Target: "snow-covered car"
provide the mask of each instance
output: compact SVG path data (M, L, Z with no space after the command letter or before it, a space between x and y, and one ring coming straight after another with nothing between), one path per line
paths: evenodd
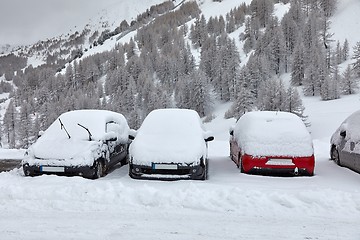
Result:
M196 179L205 180L207 177L208 164L207 153L207 142L215 139L204 128L200 118L197 112L193 110L183 109L159 109L150 112L136 133L132 135L133 141L130 146L129 151L129 176L133 178L162 179L160 180L175 179Z
M77 110L61 114L37 140L37 141L28 148L22 161L23 169L25 176L34 176L44 174L73 175L79 175L87 178L91 178L95 179L104 176L109 169L117 163L126 164L128 160L129 128L127 121L122 114L104 110Z
M360 173L360 110L355 112L345 119L335 132L333 134L330 141L331 146L330 149L330 155L331 159L335 161L339 166L347 167L359 173Z
M300 118L294 114L286 112L272 111L254 111L245 113L230 130L230 157L240 169L243 173L264 174L276 175L280 174L301 175L307 175L312 176L314 173L314 168L315 160L312 139L306 127Z

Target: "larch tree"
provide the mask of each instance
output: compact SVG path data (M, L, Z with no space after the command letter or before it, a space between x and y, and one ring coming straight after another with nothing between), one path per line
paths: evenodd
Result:
M348 65L344 72L343 71L341 85L341 90L342 94L348 95L351 94L355 93L355 92L358 88L358 81L355 77L353 73L353 71L351 65Z
M291 84L293 84L295 86L301 86L303 83L305 74L304 57L304 53L303 46L300 41L300 43L296 45L295 49L294 54L291 71Z
M304 111L305 109L303 105L302 100L299 93L297 89L292 86L289 86L286 93L287 97L285 104L285 108L284 111L290 112L295 114L298 116L306 123L307 117L308 116L304 115Z
M23 102L21 106L19 118L19 127L18 131L19 139L19 144L20 148L28 148L31 142L32 129L33 129L31 116L30 113L30 107L28 103L27 102Z
M6 134L7 142L9 148L15 148L16 146L16 136L17 128L16 130L17 122L17 111L14 104L13 100L10 100L10 102L8 106L4 115L3 123L4 131L2 131Z
M354 47L353 55L352 58L354 61L352 68L353 72L354 73L356 78L360 78L360 41L358 41Z
M347 39L345 39L342 47L342 62L347 61L349 58L349 44Z

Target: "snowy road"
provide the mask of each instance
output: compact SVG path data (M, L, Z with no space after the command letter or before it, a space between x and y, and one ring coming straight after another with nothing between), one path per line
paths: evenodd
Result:
M127 166L116 169L104 178L95 181L76 177L43 176L31 178L24 178L20 169L0 174L0 239L70 239L227 239L360 239L360 194L359 189L360 175L344 168L340 168L328 159L328 147L326 143L314 141L317 160L314 177L274 177L256 176L241 174L227 156L228 148L226 141L214 141L210 147L210 177L208 181L178 181L172 182L150 181L142 181L130 179L127 174Z

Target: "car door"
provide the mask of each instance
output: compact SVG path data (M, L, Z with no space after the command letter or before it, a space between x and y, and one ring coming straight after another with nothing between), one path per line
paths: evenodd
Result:
M237 165L239 166L240 153L240 149L236 140L235 141L235 137L232 135L231 134L230 141L230 155L232 159L236 164Z
M345 137L343 137L339 146L339 153L340 161L341 165L349 168L354 169L355 165L354 159L356 154L353 152L355 147L354 142L345 139Z
M355 148L354 146L353 156L354 170L358 172L359 174L360 172L360 141L356 142L355 143Z
M107 144L109 149L110 157L110 164L108 165L114 165L119 162L126 157L127 153L127 143L122 143L117 139L113 141L108 141ZM119 124L113 121L111 121L106 123L106 131L107 133L112 132L116 132L120 130L118 129L121 129Z

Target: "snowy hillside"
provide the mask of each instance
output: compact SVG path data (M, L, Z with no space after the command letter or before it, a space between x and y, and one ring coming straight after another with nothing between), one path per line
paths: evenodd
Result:
M135 19L138 14L142 13L151 6L163 2L163 0L143 0L139 2L128 0L116 1L118 0L105 0L101 1L89 0L80 0L74 1L68 0L64 0L60 3L56 0L39 0L31 2L24 2L20 0L2 0L2 6L7 6L0 8L0 28L2 31L0 38L0 44L24 45L33 44L41 40L71 33L78 31L82 31L86 25L90 25L93 31L98 30L105 26L113 29L123 20L130 21ZM13 12L16 12L16 20L15 20Z

